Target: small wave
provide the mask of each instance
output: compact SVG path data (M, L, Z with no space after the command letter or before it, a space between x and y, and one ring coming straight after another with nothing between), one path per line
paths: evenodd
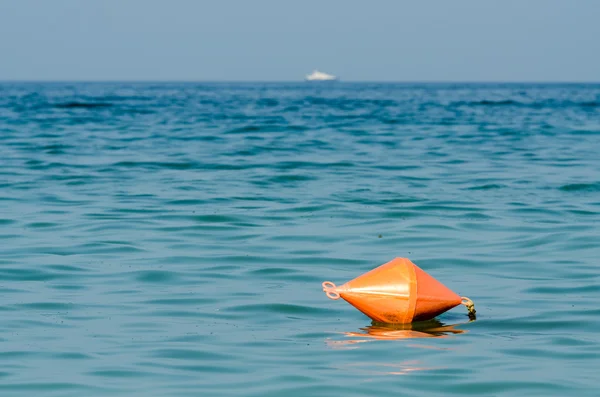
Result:
M521 107L538 109L543 108L561 108L570 107L593 108L600 107L600 101L564 101L550 100L531 102L523 102L511 99L499 100L493 100L483 99L485 100L473 101L460 101L452 103L452 106L460 107L461 106L470 106L505 107Z
M365 106L387 107L396 106L397 102L391 99L354 98L330 98L311 96L304 97L304 104L315 105L326 105L339 108L359 108Z
M148 161L121 161L113 164L114 167L133 168L162 169L185 170L201 168L200 164L192 161L172 162L162 162L158 161L154 162Z
M175 272L169 271L149 270L144 271L139 271L135 278L138 282L153 283L161 283L170 282L177 279Z
M289 184L295 182L300 182L316 180L317 178L313 176L296 174L291 174L289 175L278 175L273 177L268 180L271 182L277 184Z
M61 103L53 105L54 107L59 108L67 109L76 108L93 109L94 108L106 108L111 107L114 105L110 103L95 102L97 103L87 102L67 102L65 103Z
M266 315L280 314L287 315L314 315L323 314L321 315L331 314L332 310L315 306L280 303L258 303L254 304L238 305L226 308L225 311L230 312L236 312L251 315L255 314Z
M479 101L460 101L453 104L455 106L524 106L524 103L513 100L481 100Z
M306 131L308 128L302 125L287 125L285 120L278 120L277 122L273 123L257 125L248 125L231 129L226 131L225 134L234 134L257 133L264 133L273 132L290 131L299 132Z
M262 98L257 101L257 105L267 107L273 107L278 105L279 103L280 102L276 99L272 98Z
M569 133L572 135L588 136L595 135L600 135L600 130L591 130L577 129L579 130L574 130Z
M491 100L484 100L480 101L471 103L474 105L495 106L510 106L517 105L515 106L523 105L523 103L517 101L511 100L501 100L497 101Z
M243 133L252 132L257 132L261 131L261 127L257 126L255 126L249 125L251 126L246 126L232 129L226 132L229 134Z
M481 185L473 186L466 189L468 190L485 190L500 189L506 187L505 185L499 184L483 184L485 185Z
M568 184L564 185L559 188L559 190L567 192L600 192L600 182L596 183L586 183Z

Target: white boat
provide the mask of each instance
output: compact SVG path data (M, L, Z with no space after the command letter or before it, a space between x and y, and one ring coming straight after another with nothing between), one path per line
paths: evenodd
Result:
M306 82L307 81L333 81L338 79L336 76L321 72L317 70L315 70L310 74L305 77Z

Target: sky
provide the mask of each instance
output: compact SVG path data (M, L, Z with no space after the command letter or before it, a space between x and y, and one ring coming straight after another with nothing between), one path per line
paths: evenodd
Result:
M297 0L0 0L0 80L83 81L299 81L315 69L336 75L343 81L461 81L600 82L600 0Z

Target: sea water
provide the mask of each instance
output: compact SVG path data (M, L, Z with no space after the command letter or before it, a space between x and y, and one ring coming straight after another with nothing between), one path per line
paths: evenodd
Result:
M600 370L600 85L568 84L336 84L187 83L1 83L0 88L0 392L1 396L439 396L599 396ZM465 307L459 306L432 321L407 327L386 327L375 324L343 300L328 300L320 285L326 280L341 284L396 257L406 257L454 291L475 301L478 318L470 322Z

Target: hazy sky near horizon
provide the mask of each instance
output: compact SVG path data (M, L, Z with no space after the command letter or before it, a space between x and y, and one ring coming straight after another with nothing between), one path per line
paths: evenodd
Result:
M92 1L70 0L0 0L0 80L96 80L289 81L300 80L315 68L350 81L600 81L600 0L439 0L419 1L389 0L309 0L299 1L269 0L104 0Z

